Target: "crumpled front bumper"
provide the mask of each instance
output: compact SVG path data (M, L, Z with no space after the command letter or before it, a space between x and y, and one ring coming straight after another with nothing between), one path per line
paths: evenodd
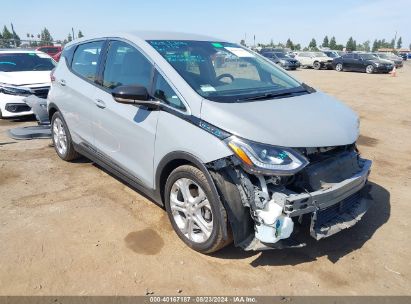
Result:
M370 160L360 159L361 167L361 171L349 178L339 183L329 184L328 188L312 192L297 194L291 194L287 196L281 196L276 199L277 203L281 200L284 205L284 213L291 217L295 217L312 212L310 234L317 240L330 236L344 229L351 227L359 221L371 205L372 201L369 195L369 190L366 186L372 163Z

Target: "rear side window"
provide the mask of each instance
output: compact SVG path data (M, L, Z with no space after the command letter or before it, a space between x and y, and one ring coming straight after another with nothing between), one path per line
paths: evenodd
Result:
M112 41L110 44L109 50L106 61L103 77L103 86L109 89L113 89L122 85L137 85L144 86L148 89L151 82L152 72L152 65L136 48L122 41Z
M75 50L71 67L74 72L87 79L93 81L95 80L97 75L98 61L104 41L95 41L97 42L92 42L79 45L76 50Z
M162 101L166 104L170 106L184 111L185 107L183 103L172 88L171 87L166 81L162 75L158 74L156 81L154 89L154 97Z

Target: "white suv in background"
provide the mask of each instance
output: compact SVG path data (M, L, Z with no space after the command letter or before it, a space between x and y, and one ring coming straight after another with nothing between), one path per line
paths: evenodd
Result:
M50 72L55 66L54 60L48 55L39 51L23 50L0 50L0 118L6 118L15 117L33 114L32 110L23 100L25 96L34 95L41 98L46 98L50 87Z
M322 52L297 52L295 58L296 59L301 63L301 68L306 67L314 68L314 69L318 70L322 68L332 69L332 59Z

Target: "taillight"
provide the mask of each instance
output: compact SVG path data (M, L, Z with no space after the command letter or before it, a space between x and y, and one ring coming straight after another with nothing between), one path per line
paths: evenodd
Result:
M54 75L55 69L55 68L51 70L50 74L50 78L51 82L54 82L56 79Z

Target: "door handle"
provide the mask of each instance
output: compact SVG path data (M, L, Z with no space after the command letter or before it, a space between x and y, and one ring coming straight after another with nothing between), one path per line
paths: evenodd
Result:
M102 109L106 108L106 104L100 99L95 99L95 102L96 106Z
M60 85L62 86L66 86L66 81L64 79L60 79L59 82Z

